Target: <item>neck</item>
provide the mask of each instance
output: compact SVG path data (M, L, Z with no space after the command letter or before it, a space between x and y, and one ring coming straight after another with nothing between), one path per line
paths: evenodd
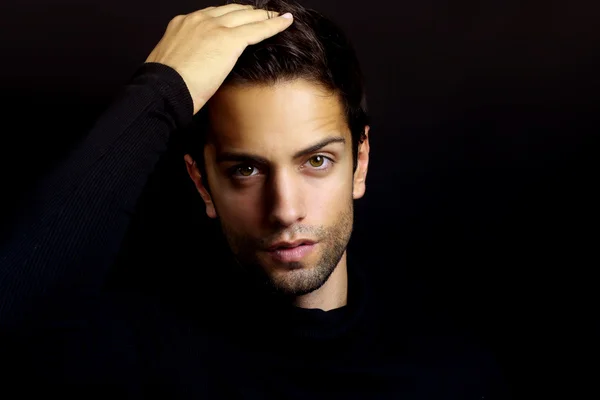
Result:
M299 296L294 299L294 305L301 308L314 309L319 309L327 311L347 305L348 283L346 251L345 251L340 261L326 282L318 289L305 295Z

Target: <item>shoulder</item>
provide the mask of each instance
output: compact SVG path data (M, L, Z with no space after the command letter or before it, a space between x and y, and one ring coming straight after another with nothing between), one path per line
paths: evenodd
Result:
M496 354L488 343L467 326L440 312L435 312L414 302L402 301L392 304L385 302L385 296L377 296L374 329L376 329L377 357L386 370L399 381L408 379L415 389L431 398L494 399L510 399L506 381Z

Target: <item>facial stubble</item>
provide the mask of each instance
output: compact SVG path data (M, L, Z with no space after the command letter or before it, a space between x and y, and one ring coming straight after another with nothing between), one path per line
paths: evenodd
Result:
M353 200L351 199L338 215L334 224L328 227L309 227L299 226L291 230L294 236L315 238L318 242L317 247L321 250L317 261L308 266L305 262L294 262L273 268L268 268L260 263L258 254L264 247L262 239L249 238L221 220L221 229L236 262L242 269L250 274L266 290L289 296L300 296L313 292L325 284L338 265L347 247L353 228ZM277 236L270 235L276 237L281 237L282 231ZM289 228L286 233L290 232Z

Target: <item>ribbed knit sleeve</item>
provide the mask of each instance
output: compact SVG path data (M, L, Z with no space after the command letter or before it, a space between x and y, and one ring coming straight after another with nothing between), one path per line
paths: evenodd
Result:
M193 113L192 98L181 76L173 68L157 63L144 63L88 133L63 162L36 186L31 204L17 224L9 239L0 249L0 326L10 324L15 318L27 313L50 294L68 291L86 292L100 290L109 267L114 261L139 197L161 154L165 151L171 134L191 122Z

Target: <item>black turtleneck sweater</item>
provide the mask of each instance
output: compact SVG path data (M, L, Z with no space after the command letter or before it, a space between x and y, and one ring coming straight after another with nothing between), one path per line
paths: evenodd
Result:
M467 336L429 317L416 314L407 302L400 308L383 307L351 253L348 257L349 295L348 305L331 311L299 309L267 295L256 295L242 278L227 287L237 300L177 308L135 293L109 293L104 286L108 270L113 264L141 193L171 136L192 121L192 99L180 75L168 66L151 63L142 65L127 86L67 159L40 183L10 240L2 245L0 256L0 358L4 361L3 388L13 386L20 398L33 394L56 394L76 398L166 398L355 399L492 399L509 398L493 358Z

